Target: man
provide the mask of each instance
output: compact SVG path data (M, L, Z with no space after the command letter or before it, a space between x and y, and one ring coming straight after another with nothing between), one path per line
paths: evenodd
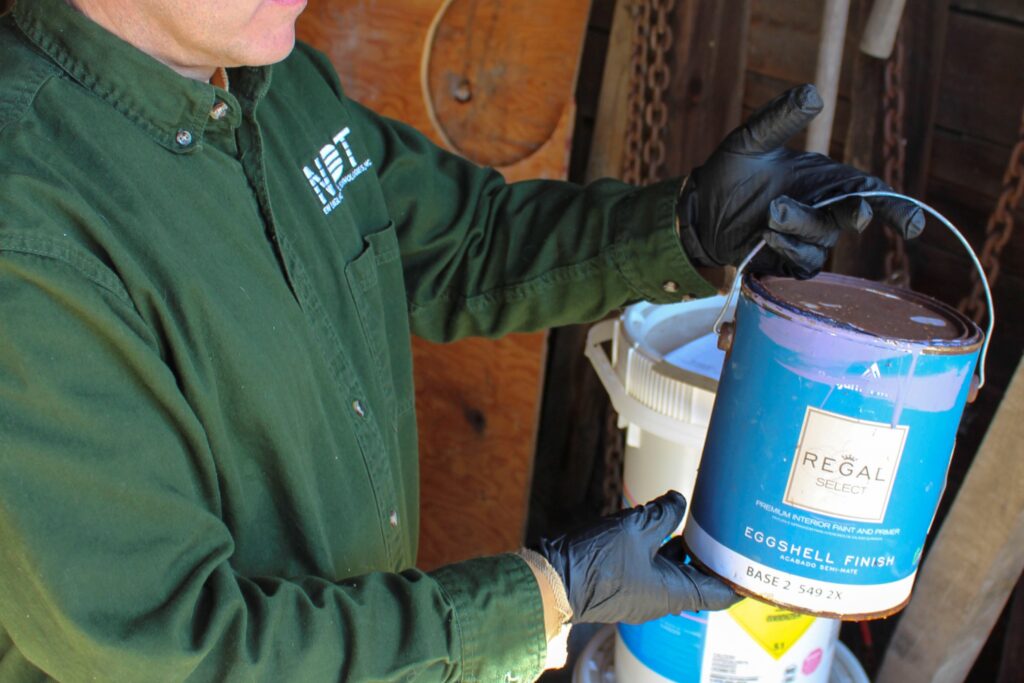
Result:
M711 294L692 266L735 263L764 235L772 249L758 267L807 277L817 271L841 229L863 229L872 208L858 200L826 213L808 208L818 198L880 183L823 158L780 149L821 107L812 87L791 91L762 111L687 179L638 189L608 180L583 188L551 181L506 185L499 176L439 150L416 132L347 100L327 60L304 45L293 49L294 24L305 0L19 0L0 26L0 590L0 680L526 681L544 667L547 641L567 621L644 620L682 609L722 608L735 598L729 589L657 547L681 519L686 502L675 493L529 551L459 563L428 574L415 570L418 498L409 332L440 341L591 320L628 301ZM875 206L910 237L920 230L922 216L883 203Z

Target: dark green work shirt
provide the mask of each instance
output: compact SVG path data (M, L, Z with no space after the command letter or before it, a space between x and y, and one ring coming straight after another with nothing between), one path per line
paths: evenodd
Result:
M709 293L681 251L672 229L676 183L639 190L608 180L584 188L551 180L506 184L498 174L445 153L409 127L380 117L346 98L327 59L304 45L275 67L230 69L230 92L180 76L73 12L62 0L21 0L0 25L0 681L59 680L527 681L538 675L545 653L540 597L528 566L513 555L478 559L426 573L414 569L418 526L418 474L409 334L443 342L468 335L496 335L595 318L630 300ZM662 291L666 280L679 283L678 295Z

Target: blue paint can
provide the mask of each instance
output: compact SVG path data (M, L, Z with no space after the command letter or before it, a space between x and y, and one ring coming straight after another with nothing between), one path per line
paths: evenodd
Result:
M895 613L908 602L925 541L943 491L956 434L984 337L977 325L951 307L918 293L855 278L824 273L811 281L745 275L736 314L735 330L718 389L684 537L691 553L701 564L733 585L740 593L805 613L854 620L876 618Z

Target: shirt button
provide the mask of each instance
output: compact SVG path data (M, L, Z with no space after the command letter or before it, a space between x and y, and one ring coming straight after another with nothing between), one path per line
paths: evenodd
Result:
M354 412L360 417L365 417L366 413L365 407L361 401L357 399L352 402L352 407Z
M175 139L178 145L182 147L186 147L192 144L193 138L192 134L188 131L183 129L179 129L176 134Z
M222 101L219 101L215 103L210 112L210 117L214 120L219 120L223 118L228 114L229 110L228 104Z
M677 282L671 280L667 280L662 284L662 288L665 292L670 293L677 293L679 290L679 286Z
M399 519L397 511L392 510L389 515L389 523L393 528L397 528L399 524Z

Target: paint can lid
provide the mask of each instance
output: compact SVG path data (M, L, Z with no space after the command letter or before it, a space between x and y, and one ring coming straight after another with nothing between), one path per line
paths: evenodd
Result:
M770 276L748 276L744 279L748 289L787 311L819 322L881 338L946 347L980 343L982 336L980 329L968 318L943 302L913 291L873 281L830 273L823 273L814 278L803 280Z

